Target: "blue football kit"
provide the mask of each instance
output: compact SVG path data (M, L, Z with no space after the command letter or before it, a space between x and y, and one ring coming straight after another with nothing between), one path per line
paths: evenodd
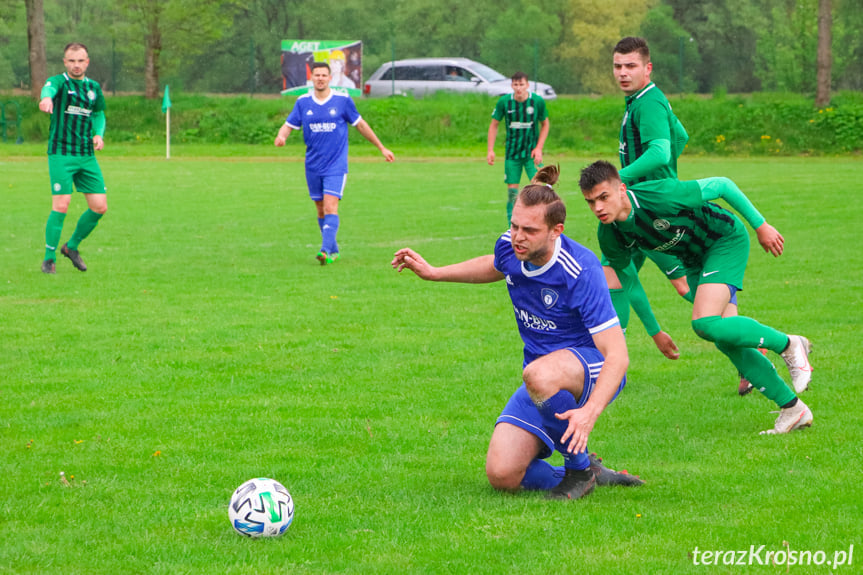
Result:
M521 338L524 343L524 366L536 359L557 350L568 349L582 364L585 375L583 392L572 407L583 407L593 390L604 360L592 339L593 335L620 324L610 298L608 287L600 262L590 250L562 234L557 240L552 257L545 265L539 268L517 259L511 243L511 235L508 230L497 241L494 253L494 268L504 274ZM548 429L553 423L539 411L522 383L506 405L496 423L510 423L535 435L546 445L539 458L547 458L556 447L563 453L567 468L587 468L587 453L568 456L559 442L560 431ZM625 385L625 377L618 388L615 398Z
M348 126L354 126L362 119L352 99L348 95L333 92L323 101L316 100L312 92L298 98L286 121L287 125L293 129L302 129L306 150L305 166L307 171L320 176L341 176L348 173Z
M306 177L310 198L316 202L321 202L325 194L342 199L348 171L348 129L363 120L352 99L343 93L331 92L327 98L319 102L311 92L298 98L286 121L291 129L302 129L306 146L305 167ZM339 249L336 238L340 223L339 214L328 214L317 219L322 236L321 258L339 254Z

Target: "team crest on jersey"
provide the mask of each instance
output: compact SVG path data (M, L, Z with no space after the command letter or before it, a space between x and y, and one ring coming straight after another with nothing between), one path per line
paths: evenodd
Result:
M543 288L541 291L541 295L542 301L546 308L549 309L554 306L558 299L559 298L558 293L551 289L547 288Z
M663 219L657 219L653 221L653 226L656 230L661 231L667 230L670 226L670 221Z
M335 108L330 108L329 110L329 114L332 116L336 116L337 114L337 112Z
M527 114L533 114L535 109L534 108L533 106L528 106L526 109Z
M93 90L89 90L87 93L87 98L92 101L96 99L96 95L94 91Z

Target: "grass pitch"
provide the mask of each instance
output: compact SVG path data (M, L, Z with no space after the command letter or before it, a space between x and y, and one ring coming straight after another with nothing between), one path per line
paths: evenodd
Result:
M863 278L856 210L863 191L857 159L708 160L684 157L681 177L730 176L786 237L786 254L773 260L754 243L740 311L784 331L806 334L815 345L813 388L803 397L816 414L813 428L781 438L756 435L773 424L772 404L756 394L739 399L734 367L689 329L690 308L651 266L641 274L659 320L683 350L679 362L664 360L633 316L628 338L632 360L627 389L599 420L589 444L612 466L640 474L649 483L640 489L600 489L581 502L546 501L540 493L499 494L487 486L483 464L493 422L520 379L521 348L504 285L431 284L389 269L393 251L413 246L435 265L490 253L506 222L501 166L489 167L480 159L401 159L392 166L368 157L353 160L341 213L341 262L322 268L314 258L320 240L300 161L245 158L133 158L120 155L101 159L109 191L109 212L80 250L90 269L81 274L60 256L55 277L39 272L50 199L45 158L0 156L0 373L1 573L228 573L736 573L740 566L693 566L693 551L780 550L841 551L860 544L861 484L860 314ZM256 475L284 482L296 501L296 519L284 538L254 541L238 537L227 523L227 504L234 487ZM562 158L561 190L570 210L565 233L595 249L595 223L575 185L583 159ZM66 241L85 202L76 194L63 232ZM786 573L786 565L754 565L747 572ZM826 572L831 567L797 566L794 573ZM853 573L863 554L860 548L853 564L835 570Z

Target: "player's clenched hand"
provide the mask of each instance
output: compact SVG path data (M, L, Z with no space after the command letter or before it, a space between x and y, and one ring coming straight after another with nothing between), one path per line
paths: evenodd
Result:
M493 151L489 151L487 155L487 163L490 165L494 165L495 159L495 152Z
M104 146L104 141L102 137L98 135L94 135L93 138L94 149L97 151L103 150Z
M40 100L39 105L39 109L44 112L50 114L53 112L53 100L49 97L45 97Z
M382 155L383 155L387 162L394 162L395 158L394 159L394 155L389 149L383 148L381 151Z
M561 443L566 445L568 439L567 453L579 453L586 450L588 437L593 428L595 421L585 409L572 409L560 414L556 413L555 417L560 420L568 420L568 424L567 429L561 438Z
M669 334L663 331L661 331L652 337L657 348L669 359L674 360L679 358L680 356L678 348Z
M409 269L422 279L432 279L434 268L427 263L421 255L409 248L403 248L395 253L391 264L393 268L400 272L405 268Z
M758 240L765 251L771 253L776 257L783 253L784 245L784 238L774 227L766 222L756 229Z
M280 134L275 138L274 145L277 147L282 147L284 146L286 142L286 138L284 137Z

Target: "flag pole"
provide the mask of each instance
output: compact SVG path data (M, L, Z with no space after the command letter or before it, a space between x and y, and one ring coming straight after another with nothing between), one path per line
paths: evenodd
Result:
M170 159L170 109L168 109L166 113L166 159Z
M171 103L169 93L169 86L166 84L162 106L162 110L166 115L166 159L170 159L170 113Z

